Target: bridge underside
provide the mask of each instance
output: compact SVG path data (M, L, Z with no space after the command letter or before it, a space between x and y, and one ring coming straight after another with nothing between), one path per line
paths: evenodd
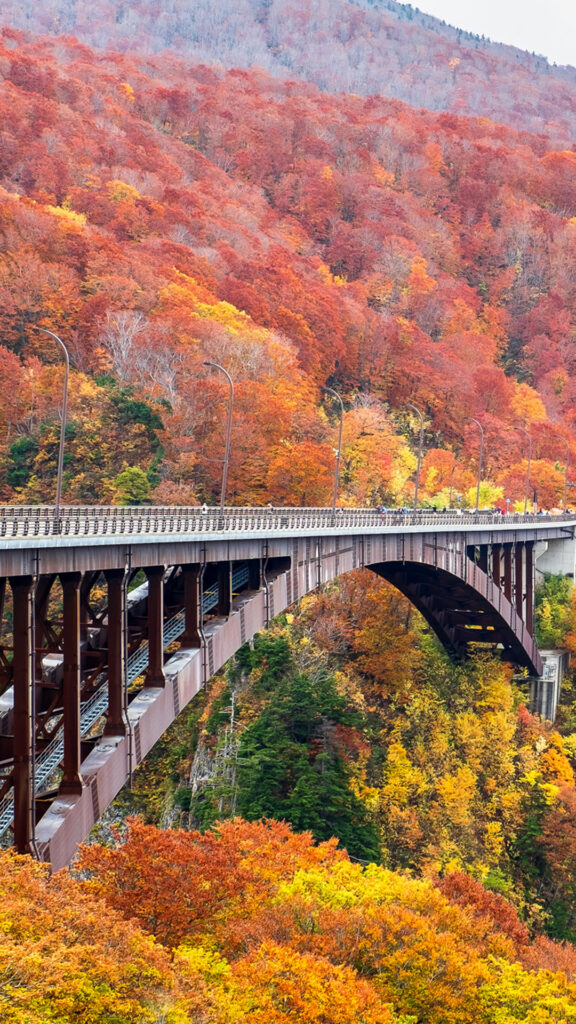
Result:
M370 566L370 569L389 582L408 598L430 625L447 651L455 658L462 659L477 645L499 650L505 659L527 669L533 675L539 674L540 664L532 638L527 647L525 632L521 629L517 632L518 625L517 616L508 601L505 609L499 610L478 588L478 577L474 588L457 576L431 565L407 562L389 562ZM497 594L501 605L501 590Z

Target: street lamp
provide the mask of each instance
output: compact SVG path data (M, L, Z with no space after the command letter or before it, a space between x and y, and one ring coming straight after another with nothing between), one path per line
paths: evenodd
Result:
M566 510L567 488L567 482L568 470L570 463L570 450L569 441L563 436L559 435L559 439L565 443L566 447L566 456L564 476L563 501L562 506L564 513Z
M420 422L419 442L417 468L415 482L414 505L414 509L417 508L419 484L423 444L423 436L424 424L423 417L419 409L414 404L407 403L406 407L414 411L418 415Z
M332 395L337 399L340 408L339 421L339 427L335 466L332 510L333 516L335 513L339 487L341 448L342 442L343 421L344 409L343 403L340 395L333 389L329 387L323 386L322 390Z
M204 361L203 365L214 367L222 372L227 378L230 390L227 419L225 447L221 486L221 490L220 509L223 514L225 502L228 472L230 451L232 417L234 398L234 386L230 375L226 369L218 363L211 361Z
M62 407L58 459L56 498L54 512L54 525L57 532L59 531L60 521L60 510L62 486L64 454L64 446L67 415L68 386L69 374L69 354L64 344L58 335L48 329L37 327L36 329L51 336L59 345L63 353L65 362L65 375L64 379Z
M470 420L478 426L480 430L480 448L478 464L477 486L476 493L476 512L478 512L479 506L479 497L480 493L481 477L483 466L484 440L484 430L480 422L475 417L470 417Z
M529 443L527 468L525 486L525 491L524 514L528 513L527 512L528 499L530 483L530 472L532 453L532 440L528 431L523 426L517 426L516 429L526 434Z
M451 470L449 480L449 508L452 509L453 484L455 472L457 465L457 461L455 457Z

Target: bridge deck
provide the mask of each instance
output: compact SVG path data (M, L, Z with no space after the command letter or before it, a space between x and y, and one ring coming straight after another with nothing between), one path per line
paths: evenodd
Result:
M133 507L69 506L61 507L57 516L52 506L0 506L0 548L12 546L14 540L25 539L32 541L49 538L54 545L86 542L118 536L133 538L188 534L209 538L254 533L264 536L274 533L348 532L370 530L403 530L414 532L433 529L442 531L458 529L466 531L508 528L518 530L576 525L576 515L571 513L560 514L512 515L490 512L411 510L388 510L384 513L370 508L316 508L228 507L222 510L212 507Z

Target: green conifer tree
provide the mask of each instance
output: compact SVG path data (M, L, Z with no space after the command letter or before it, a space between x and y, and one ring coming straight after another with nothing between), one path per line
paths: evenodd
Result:
M289 821L296 830L309 830L319 842L335 835L352 856L371 861L379 860L380 848L376 827L370 822L367 810L351 787L351 773L337 742L337 725L356 725L355 716L347 710L345 698L339 694L332 678L320 675L313 679L304 673L284 680L274 698L242 735L238 761L238 813L250 821L264 817Z

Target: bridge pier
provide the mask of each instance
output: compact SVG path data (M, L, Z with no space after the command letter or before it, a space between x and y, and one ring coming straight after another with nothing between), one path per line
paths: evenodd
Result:
M163 564L162 566L147 567L145 571L148 581L148 644L149 656L148 667L145 674L145 687L165 687L165 681L163 651L163 632L164 606L163 583L165 568Z
M34 577L23 576L10 579L13 602L13 642L14 730L13 751L14 757L13 778L14 800L14 845L19 853L29 853L32 836L32 811L34 796L32 789L32 750L33 736L32 713L32 688L34 684L33 609Z
M502 583L501 552L501 544L494 544L492 547L492 559L491 574L494 581L499 588L501 587Z
M262 583L262 559L251 559L248 565L249 577L248 586L250 590L256 591L260 590Z
M86 643L88 635L88 629L90 617L90 613L89 598L91 589L97 574L88 572L83 573L80 588L80 638L81 646Z
M124 662L125 596L125 569L117 570L107 570L104 575L107 583L108 599L108 704L107 720L104 730L104 735L126 735L126 724L124 720L124 691L125 685Z
M523 618L524 592L523 584L524 578L524 552L522 543L516 543L514 546L514 598L516 610L519 616Z
M43 672L42 663L42 649L46 641L50 643L49 632L46 625L47 609L51 591L56 575L40 576L36 583L34 598L34 624L36 657L35 662L35 677L38 684L42 683Z
M503 578L504 594L508 601L512 602L512 593L513 589L512 578L512 552L513 544L510 542L502 544L503 552L503 559L504 567Z
M560 697L562 683L565 675L569 668L570 656L567 651L560 649L541 650L542 662L542 674L538 677L532 677L530 684L530 710L550 722L554 722Z
M63 673L64 756L63 761L63 773L59 789L60 794L77 794L82 792L80 728L80 593L81 573L61 573L60 578L63 590L63 611L64 629L63 648L64 652Z
M184 606L185 628L182 640L183 647L200 648L202 644L201 631L201 589L202 567L198 564L189 564L181 566L184 584Z
M533 636L534 628L534 577L535 573L534 562L534 541L527 541L524 543L525 553L525 621L528 632Z
M541 574L550 573L554 575L564 575L576 580L576 540L574 536L566 536L562 539L555 539L551 542L547 540L541 540L537 542L536 551L537 570Z
M218 563L218 593L217 614L221 617L225 618L229 617L232 605L232 565L230 562Z

